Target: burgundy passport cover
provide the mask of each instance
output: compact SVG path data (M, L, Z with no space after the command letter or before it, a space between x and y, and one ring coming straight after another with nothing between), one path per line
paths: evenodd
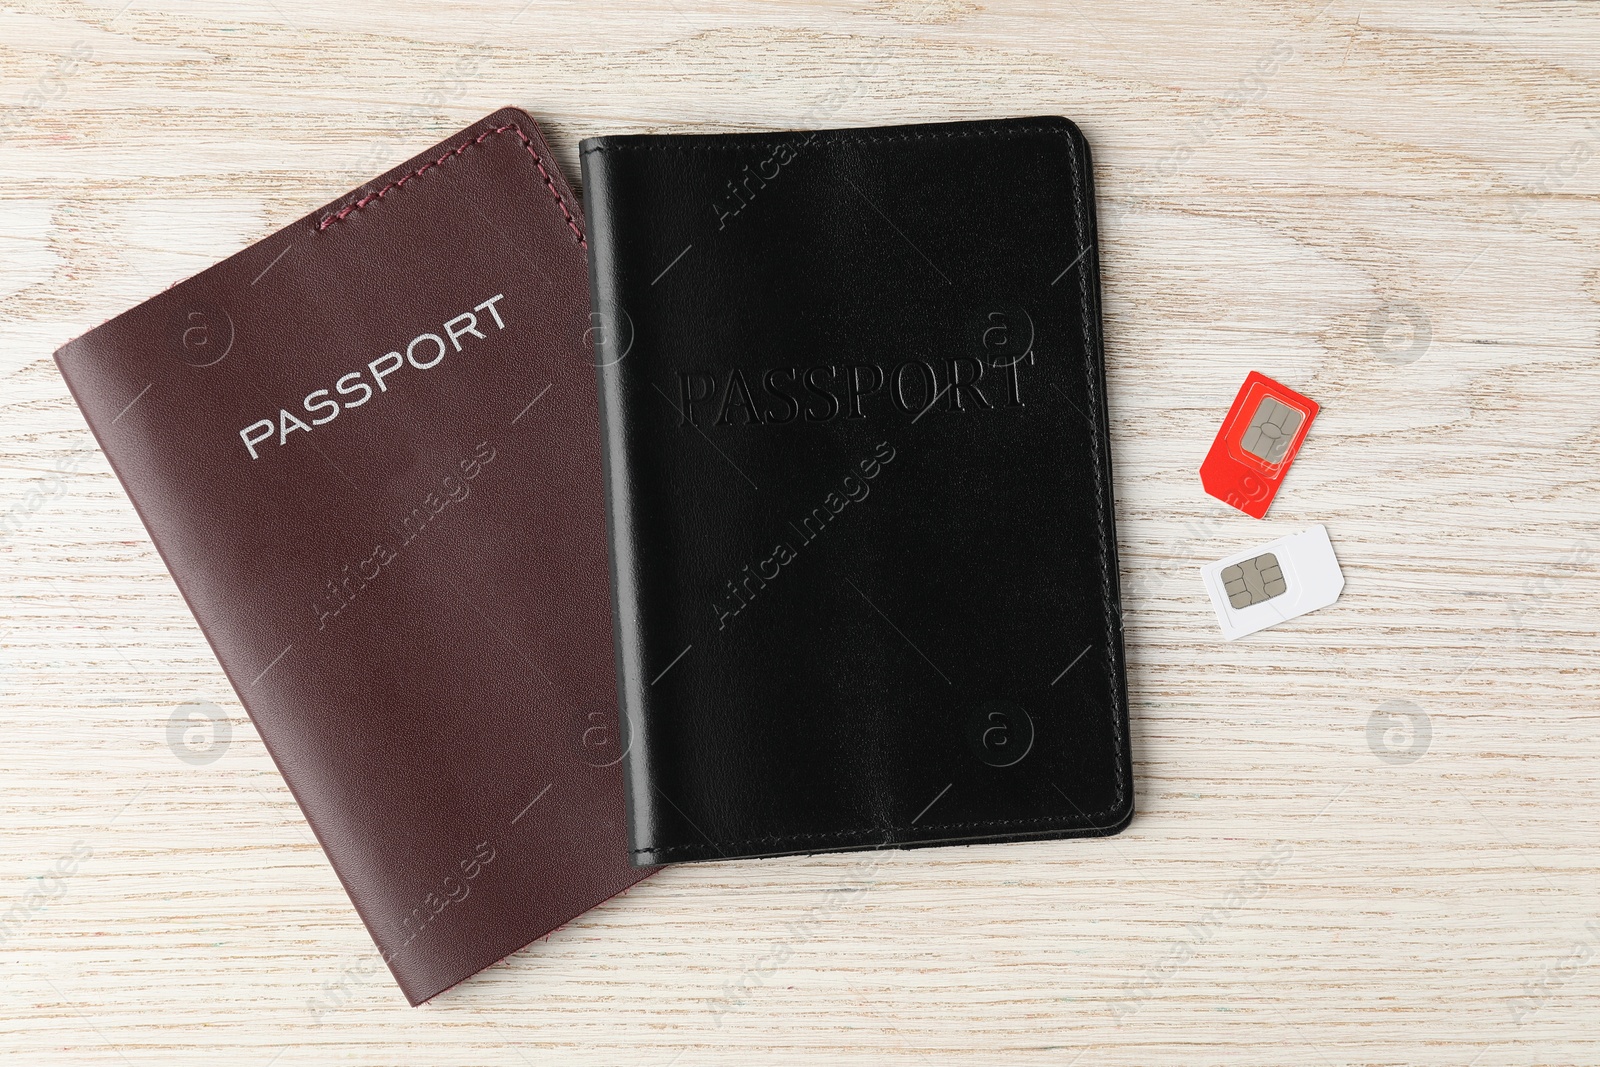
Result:
M606 540L582 214L537 128L524 112L505 108L351 194L68 344L56 356L67 383L407 999L417 1004L541 936L647 875L629 864L620 775Z

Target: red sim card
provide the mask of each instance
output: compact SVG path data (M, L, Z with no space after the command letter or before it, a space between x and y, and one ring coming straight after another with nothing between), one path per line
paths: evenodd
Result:
M1263 518L1320 408L1314 401L1253 370L1245 379L1199 472L1205 492L1253 517Z

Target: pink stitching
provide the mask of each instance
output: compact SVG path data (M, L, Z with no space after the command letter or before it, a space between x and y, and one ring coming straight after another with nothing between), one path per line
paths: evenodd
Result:
M579 246L587 250L587 240L529 137L513 122L485 131L473 140L462 144L433 161L346 206L338 212L321 220L316 229L320 232L370 203L381 199L389 192L400 188L407 182L461 154L492 136L511 130L515 131L533 160L544 182L556 201Z

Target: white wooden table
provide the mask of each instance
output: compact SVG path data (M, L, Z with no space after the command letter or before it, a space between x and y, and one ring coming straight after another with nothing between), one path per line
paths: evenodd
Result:
M1577 2L1090 4L1065 0L817 2L330 4L300 0L22 0L0 18L0 737L1 1051L18 1064L806 1064L1451 1065L1600 1064L1600 428L1600 8ZM420 1010L406 1008L52 366L55 347L507 102L537 115L571 176L579 137L604 132L820 127L1058 112L1079 121L1097 151L1108 344L1140 816L1120 838L672 868ZM1195 570L1201 563L1316 522L1328 524L1349 582L1337 606L1233 645L1222 643ZM1268 520L1248 520L1201 494L1195 470L1247 370L1260 369L1321 401L1324 410ZM197 702L222 709L214 730L171 734L173 710Z

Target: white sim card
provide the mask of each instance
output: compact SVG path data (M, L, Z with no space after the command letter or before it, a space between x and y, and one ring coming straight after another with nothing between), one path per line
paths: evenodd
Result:
M1318 525L1301 532L1203 566L1200 570L1226 640L1233 640L1335 603L1343 589L1344 579L1325 527Z

